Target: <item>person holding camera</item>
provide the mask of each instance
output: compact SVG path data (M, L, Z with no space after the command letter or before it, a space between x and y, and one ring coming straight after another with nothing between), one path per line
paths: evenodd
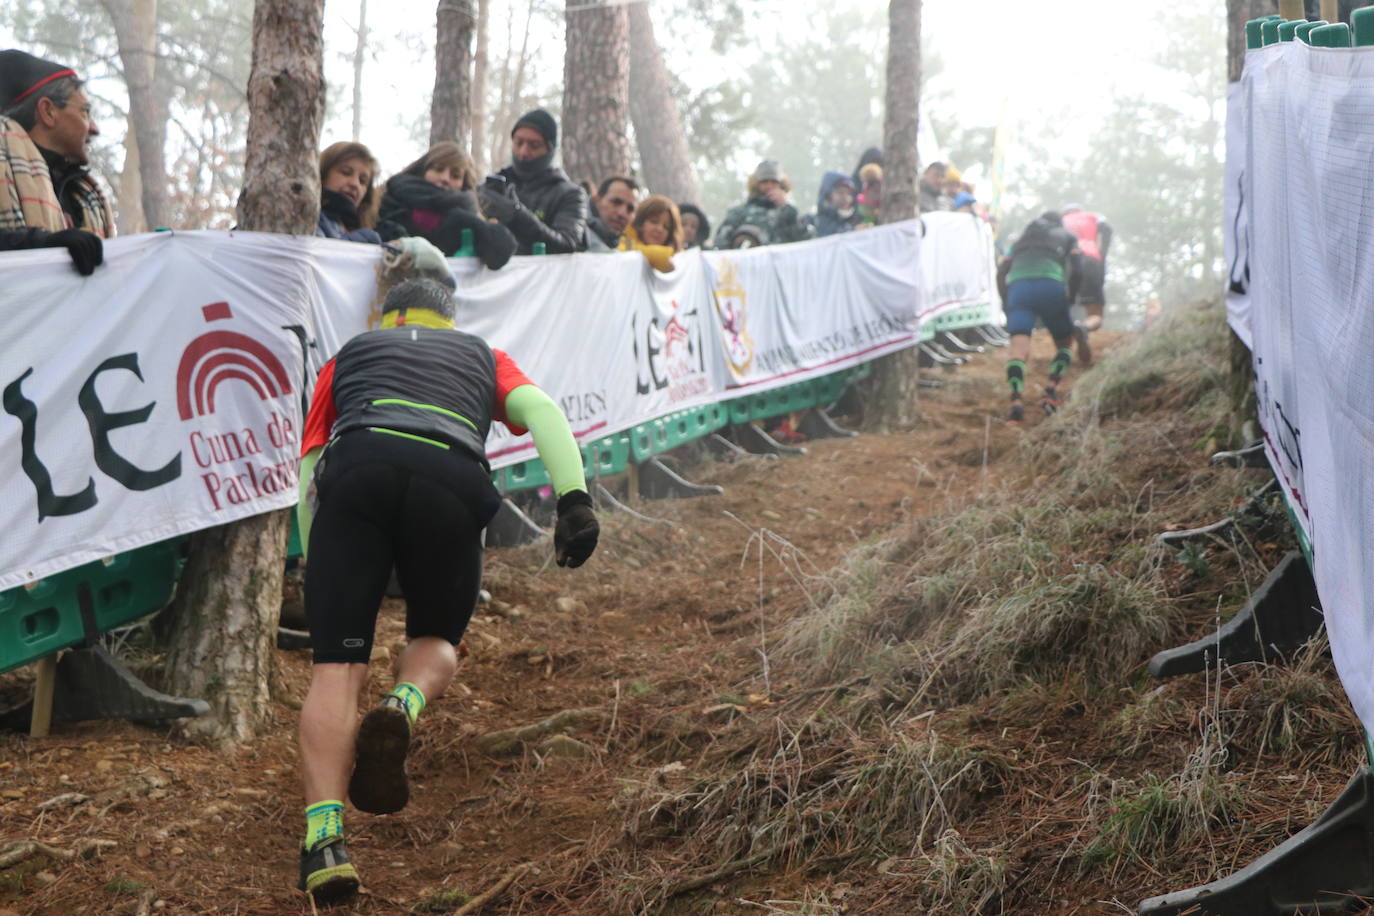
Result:
M505 265L516 249L516 241L508 229L483 217L475 191L477 180L471 159L455 141L442 141L389 180L383 193L377 227L383 242L409 236L424 238L450 258L461 249L463 229L471 230L475 253L489 269L496 270Z
M543 243L546 254L568 253L586 250L588 204L586 191L570 180L564 171L553 163L557 144L557 122L546 110L536 109L520 117L512 131L512 164L495 175L487 176L478 193L484 214L509 229L518 243L517 254L531 254L536 243Z

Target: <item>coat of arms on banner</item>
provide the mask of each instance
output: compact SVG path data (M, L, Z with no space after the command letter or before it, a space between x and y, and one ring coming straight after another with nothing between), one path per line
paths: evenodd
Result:
M746 308L747 294L740 280L737 268L726 259L722 259L720 273L713 293L722 331L722 341L727 361L733 374L741 379L748 371L754 359L754 342L748 333Z

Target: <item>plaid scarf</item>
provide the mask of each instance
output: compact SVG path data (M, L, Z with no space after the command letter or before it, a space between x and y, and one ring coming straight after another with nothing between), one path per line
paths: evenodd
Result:
M71 227L71 220L57 200L49 169L42 154L23 128L13 120L0 117L0 228L35 227L50 231L58 231ZM90 174L84 172L71 180L70 187L82 213L81 228L105 238L114 237L115 224L109 203Z

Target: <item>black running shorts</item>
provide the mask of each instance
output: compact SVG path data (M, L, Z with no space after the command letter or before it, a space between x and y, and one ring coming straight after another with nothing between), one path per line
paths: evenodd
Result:
M393 565L407 602L407 637L436 636L458 644L473 611L480 585L483 529L499 508L500 497L479 460L460 450L367 428L343 434L326 449L318 473L319 505L311 529L305 579L305 605L316 663L368 662L377 615Z
M1082 306L1105 305L1104 277L1104 263L1096 258L1085 256L1080 261L1081 277L1077 295L1077 304Z

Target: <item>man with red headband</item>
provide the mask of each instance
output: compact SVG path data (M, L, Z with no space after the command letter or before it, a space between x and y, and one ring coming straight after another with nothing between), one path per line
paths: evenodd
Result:
M87 169L90 139L100 133L91 118L91 105L74 70L18 50L0 51L0 250L46 247L67 247L76 270L87 276L103 261L102 239L114 236L114 221L109 202Z

